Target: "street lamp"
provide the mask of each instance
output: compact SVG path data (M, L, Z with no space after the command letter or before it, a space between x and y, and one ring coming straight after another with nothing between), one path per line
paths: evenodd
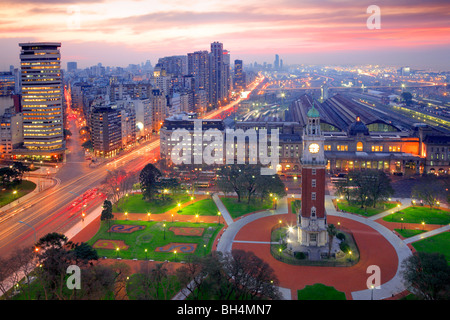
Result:
M146 259L147 261L147 249L145 249L145 253Z
M424 231L424 228L425 222L423 220L421 224L422 224L422 228Z
M116 249L116 258L119 258L119 250L120 250L118 246Z
M147 213L148 221L150 220L151 213L149 212Z
M375 286L371 285L371 300L373 300L373 293L374 287Z
M125 212L125 217L127 221L128 219L128 212Z
M166 225L164 222L163 226L164 230L164 241L165 239L165 231Z
M218 223L220 226L220 219L221 213L219 210L218 214L219 220L218 218Z
M198 221L198 219L199 215L197 213L195 216L196 220L196 224Z
M173 219L174 215L172 214L171 213L172 221L171 221L173 224Z
M174 250L174 261L176 261L176 256L177 252L178 251Z
M401 231L403 228L403 217L401 217Z

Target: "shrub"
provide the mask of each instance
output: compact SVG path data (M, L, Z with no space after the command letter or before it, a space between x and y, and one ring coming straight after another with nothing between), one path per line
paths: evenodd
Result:
M350 251L350 247L347 243L343 242L341 242L340 245L341 252L342 250L344 253L348 253Z
M306 257L305 253L301 252L296 252L295 251L294 256L296 259L300 259L301 260L306 258Z
M341 233L339 233L336 235L336 239L337 238L342 241L345 241L346 237L345 238L345 234Z

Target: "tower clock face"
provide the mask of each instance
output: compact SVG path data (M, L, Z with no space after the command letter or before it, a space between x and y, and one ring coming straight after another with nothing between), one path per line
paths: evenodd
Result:
M314 154L319 152L320 147L319 146L317 143L313 143L309 145L309 152Z

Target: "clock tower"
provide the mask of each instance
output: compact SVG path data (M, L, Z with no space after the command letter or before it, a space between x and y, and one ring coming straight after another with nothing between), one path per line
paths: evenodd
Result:
M314 104L307 114L308 122L303 131L303 148L301 161L302 167L302 171L301 180L302 184L301 201L301 209L298 214L297 223L297 237L296 242L307 248L310 254L314 252L318 253L322 247L326 246L328 241L327 228L327 220L325 209L325 182L326 160L324 154L324 137L321 132L320 125L320 115ZM311 250L316 247L319 250Z

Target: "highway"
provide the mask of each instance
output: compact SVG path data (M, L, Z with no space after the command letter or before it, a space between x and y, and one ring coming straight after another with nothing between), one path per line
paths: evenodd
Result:
M141 170L147 163L156 161L159 157L159 136L155 137L126 153L94 167L89 167L88 161L84 160L84 151L80 145L80 141L78 133L77 121L69 121L71 131L73 135L67 142L68 153L66 161L55 175L56 186L39 193L33 197L20 203L20 205L7 211L0 213L0 257L6 257L15 248L33 245L35 240L50 232L65 232L82 218L82 212L89 214L90 210L100 205L105 196L97 190L102 184L107 174L107 170L122 169L126 171L134 171ZM232 108L243 99L239 99L223 107L206 114L204 119L211 119ZM249 87L251 92L260 82L256 81ZM86 193L91 193L87 198Z

